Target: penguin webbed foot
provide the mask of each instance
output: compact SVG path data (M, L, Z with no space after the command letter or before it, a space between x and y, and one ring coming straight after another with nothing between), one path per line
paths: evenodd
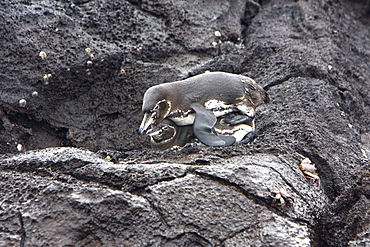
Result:
M244 144L251 143L255 137L255 131L250 131L252 132L247 133L244 137L240 142L240 143Z
M253 121L254 119L254 118L247 115L237 114L233 113L229 113L231 114L226 115L224 119L223 120L226 124L233 125L243 124L247 124Z
M199 141L208 146L229 146L235 143L236 139L232 136L219 136L212 132L213 127L217 121L216 116L210 111L198 104L192 104L192 108L196 113L193 128L195 136L197 137Z

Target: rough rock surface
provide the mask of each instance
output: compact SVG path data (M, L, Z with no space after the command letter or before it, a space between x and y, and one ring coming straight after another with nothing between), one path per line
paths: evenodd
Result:
M284 1L274 0L257 2L241 0L207 1L145 0L116 1L64 0L60 1L7 0L0 2L0 150L2 154L0 174L0 246L253 246L370 246L370 71L370 8L367 0L351 1L328 0L312 1ZM192 145L179 150L151 152L146 138L138 135L142 95L149 86L202 73L207 70L240 73L252 77L268 91L272 102L259 108L257 115L257 137L252 144L220 148ZM296 151L310 158L317 166L322 184L320 191L299 170L300 159L292 154ZM277 183L286 189L293 199L280 206L268 193Z

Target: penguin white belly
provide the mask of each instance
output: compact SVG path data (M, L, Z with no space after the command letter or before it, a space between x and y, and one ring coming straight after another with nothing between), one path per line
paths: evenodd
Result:
M254 131L254 127L251 126L246 124L240 124L238 125L232 127L234 128L223 128L225 129L218 128L221 126L218 126L214 128L215 132L219 135L224 135L233 136L236 140L236 142L239 142L244 139L245 136L249 133Z
M238 105L237 107L239 111L246 115L250 117L254 117L255 115L255 109L253 107L245 105L246 104L241 104L243 105Z

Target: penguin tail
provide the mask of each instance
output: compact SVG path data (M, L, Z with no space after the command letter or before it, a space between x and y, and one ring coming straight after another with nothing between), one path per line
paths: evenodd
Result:
M267 103L266 104L270 102L270 99L268 94L267 93L266 91L265 93L264 97L265 96L263 101L265 102L263 103Z

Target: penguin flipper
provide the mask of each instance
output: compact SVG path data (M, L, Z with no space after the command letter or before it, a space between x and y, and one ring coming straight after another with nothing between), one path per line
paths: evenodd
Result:
M232 145L237 140L232 136L218 136L213 133L212 129L215 124L217 120L216 116L210 111L198 104L192 104L191 107L196 113L193 128L194 134L199 140L199 141L208 146L228 146Z

